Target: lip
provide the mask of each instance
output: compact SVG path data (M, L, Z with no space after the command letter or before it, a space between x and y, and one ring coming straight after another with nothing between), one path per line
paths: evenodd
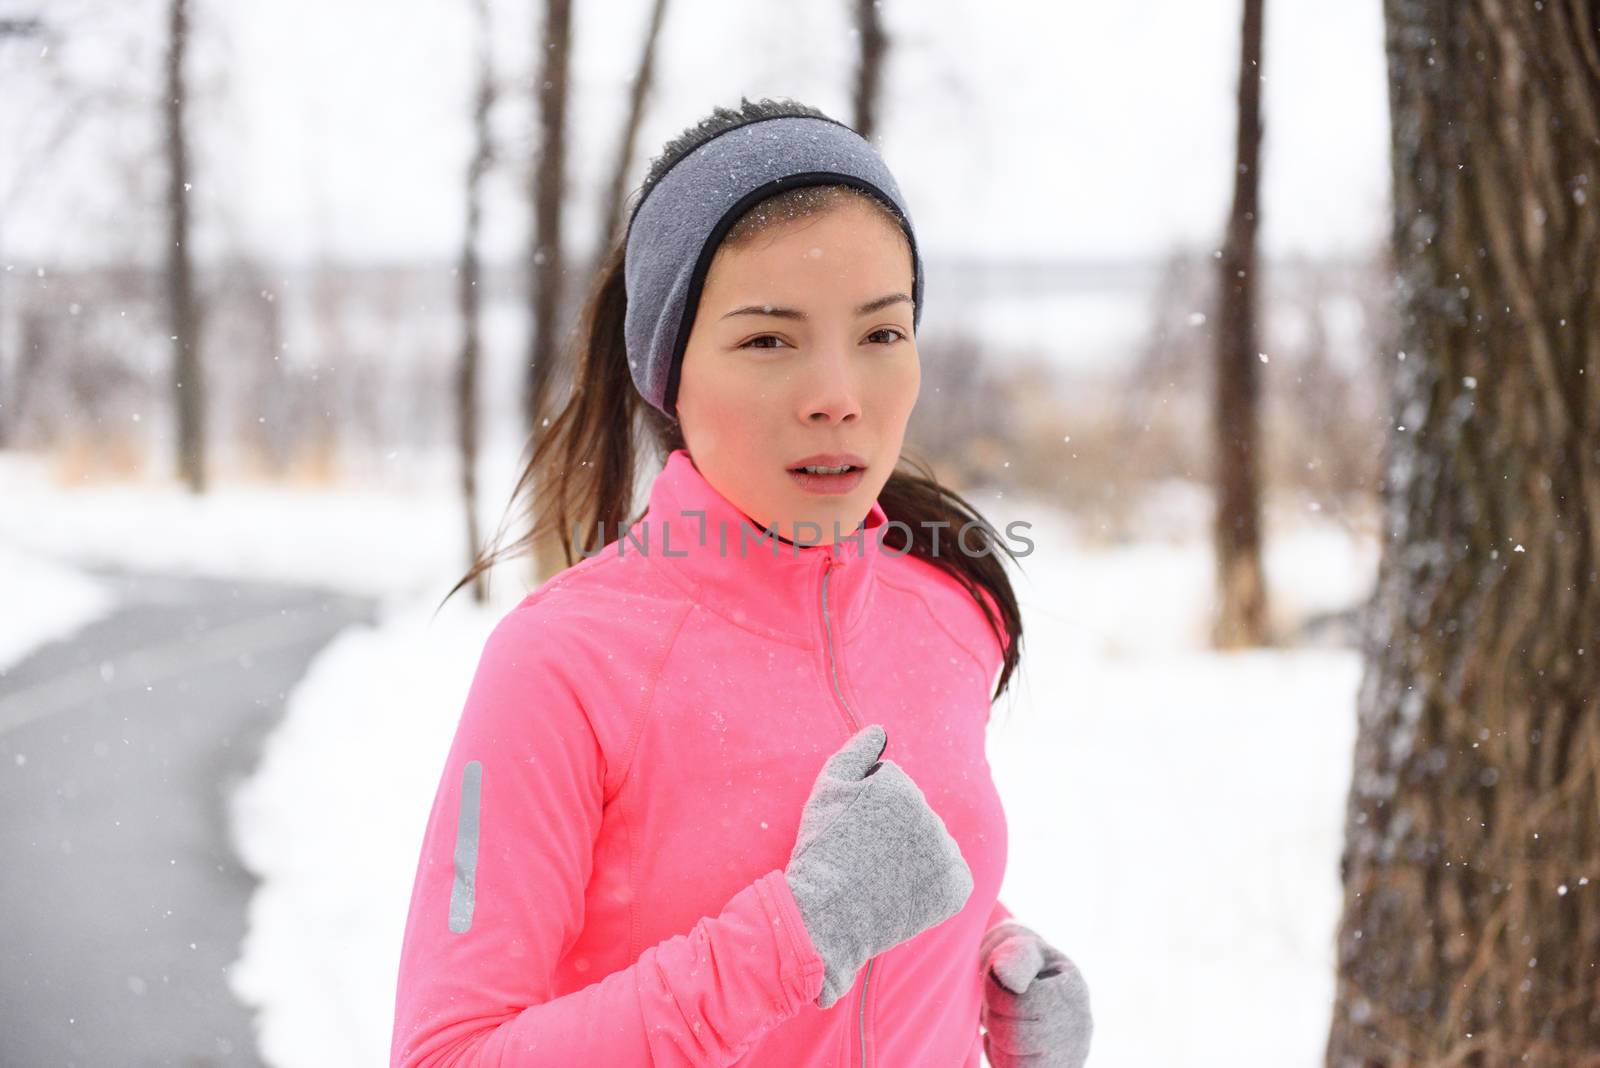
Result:
M865 460L855 453L824 453L812 455L787 465L787 470L792 472L804 466L824 466L833 467L848 465L858 469L864 469L866 465Z
M837 496L853 492L864 481L864 470L857 468L847 473L833 475L811 474L798 469L787 472L792 481L807 493L825 496Z

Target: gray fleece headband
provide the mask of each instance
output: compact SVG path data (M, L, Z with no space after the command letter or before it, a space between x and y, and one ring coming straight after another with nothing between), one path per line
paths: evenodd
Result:
M923 266L907 208L892 175L872 145L849 127L832 119L785 116L753 120L718 134L671 165L635 209L627 234L624 271L626 295L625 342L632 379L645 400L675 419L680 365L709 266L721 241L738 220L759 201L792 187L843 183L873 194L895 210L912 248L914 327L919 324L923 301Z

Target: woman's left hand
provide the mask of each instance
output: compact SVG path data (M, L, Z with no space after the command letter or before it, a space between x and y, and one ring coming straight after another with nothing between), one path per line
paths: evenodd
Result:
M1080 1068L1087 1058L1093 1026L1087 985L1073 961L1016 920L1004 920L987 931L980 945L980 958L984 963L984 1001L980 1008L984 1051L993 1068Z

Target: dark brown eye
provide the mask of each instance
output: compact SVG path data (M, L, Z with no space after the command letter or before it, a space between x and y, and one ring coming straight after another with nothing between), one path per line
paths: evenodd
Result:
M757 344L757 342L763 342L767 341L778 342L782 340L773 335L761 335L744 343L739 347L773 348L778 346L772 345Z
M882 335L889 335L886 340L879 343L892 343L896 340L901 340L905 339L905 335L897 329L893 328L881 328L873 332L868 338L876 338Z

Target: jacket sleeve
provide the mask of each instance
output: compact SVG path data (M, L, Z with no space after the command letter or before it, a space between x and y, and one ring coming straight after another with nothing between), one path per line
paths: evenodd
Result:
M998 897L985 927L985 931L1006 920L1013 918L1012 913Z
M642 952L635 962L571 993L552 998L554 970L583 928L585 892L605 801L606 756L566 668L559 635L520 605L498 623L484 647L426 824L400 956L390 1068L498 1066L524 1068L579 1064L722 1066L741 1058L755 1039L817 998L825 967L811 942L781 869L766 873L732 896L719 913Z

